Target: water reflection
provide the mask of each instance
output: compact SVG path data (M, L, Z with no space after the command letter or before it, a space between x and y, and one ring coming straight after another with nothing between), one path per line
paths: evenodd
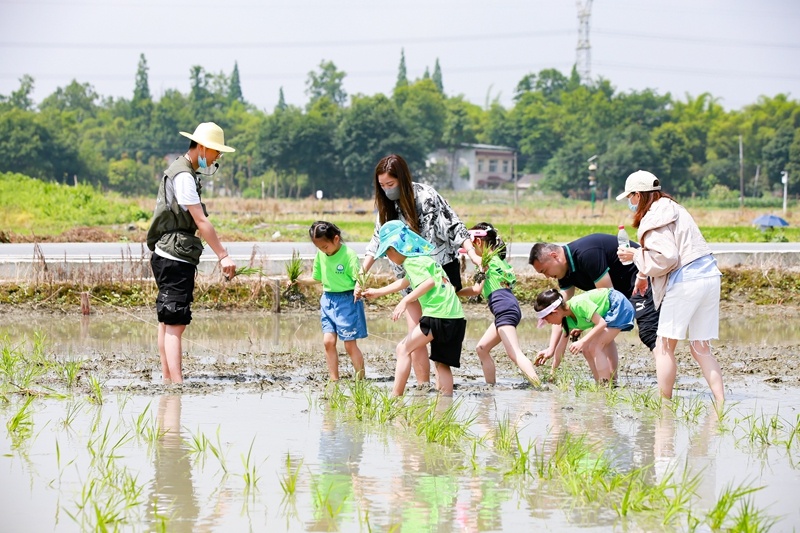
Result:
M275 314L247 312L227 314L224 321L215 313L196 313L185 349L194 355L232 355L248 353L265 354L297 352L316 353L322 349L317 313L287 314ZM8 334L12 339L33 338L34 331L46 334L52 350L61 355L121 352L127 355L157 356L155 333L155 319L148 311L134 314L100 314L89 316L68 315L61 317L6 314L0 327L0 336ZM775 320L772 315L744 317L738 315L722 316L720 323L720 342L733 344L796 345L800 343L800 328L787 327L785 321ZM392 353L397 343L406 332L402 324L393 322L382 312L371 312L369 318L370 337L359 342L365 351L375 353ZM549 331L536 329L534 320L523 320L518 329L521 344L525 350L537 350L547 343ZM474 347L489 323L489 318L481 314L471 314L468 318L468 327L464 345L465 354L474 354ZM630 342L636 345L636 332L627 332ZM221 345L225 346L223 354L218 350Z
M665 406L655 422L654 439L654 468L655 480L658 484L663 481L666 475L672 474L675 482L685 475L686 480L697 478L699 482L694 493L699 499L699 508L711 508L716 502L716 481L717 477L716 450L711 449L718 431L719 418L713 408L704 418L702 424L686 429L687 443L678 442L679 436L676 428L679 423L670 409ZM682 445L686 446L684 460L681 450Z
M361 479L359 468L362 458L364 439L363 428L349 421L339 420L331 408L325 408L321 427L319 453L319 473L313 478L311 489L313 495L314 515L313 521L307 525L307 531L338 531L341 520L345 517L351 521L355 507L355 503L362 500Z
M151 524L159 524L164 516L169 532L195 532L195 525L199 512L199 507L195 494L192 476L192 467L189 457L189 449L183 439L181 428L181 395L162 395L159 399L157 418L158 428L163 434L157 441L154 463L154 478L151 486L149 499L152 503L150 509L153 513L148 517Z

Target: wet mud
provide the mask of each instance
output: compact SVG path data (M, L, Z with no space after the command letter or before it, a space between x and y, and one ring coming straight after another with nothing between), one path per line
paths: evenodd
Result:
M263 342L252 351L228 350L224 339L215 341L205 350L188 348L183 360L185 382L180 385L163 383L160 378L160 367L154 337L152 346L127 351L111 344L107 350L94 348L87 354L70 347L71 354L53 352L54 357L78 357L84 361L77 385L86 387L89 375L97 376L110 388L120 388L143 394L161 394L172 391L211 394L226 390L241 391L323 391L329 380L320 336L316 335L316 313L302 313L300 343L277 346L266 353ZM723 339L714 343L713 351L721 367L727 389L735 389L752 379L800 389L800 350L798 340L800 320L800 308L722 303L721 320L734 319L739 329L766 327L764 331L755 329L740 337L726 330ZM652 354L639 342L634 331L618 336L620 386L655 386L655 366ZM488 391L474 347L477 338L469 333L464 345L461 368L454 369L456 393L480 394ZM384 342L364 348L367 378L377 382L392 382L395 362L392 339L383 338ZM676 357L679 367L676 388L708 392L698 366L691 357L687 343L683 341L677 346ZM493 352L497 370L497 384L494 389L510 389L530 387L499 345ZM546 332L527 332L520 327L520 340L525 353L533 360L537 352L545 347ZM574 370L590 379L589 371L582 357L566 353L560 371ZM340 342L340 372L342 379L353 376L349 359ZM486 319L484 306L466 306L468 318ZM194 317L214 320L222 317L219 311L197 311ZM42 317L40 313L29 311L12 316L18 322ZM551 377L549 365L537 368L547 387ZM387 313L382 309L373 309L368 314L368 322ZM297 315L285 314L279 320L298 319ZM193 330L190 325L185 336L191 337ZM409 383L413 392L415 383L413 375ZM399 339L403 334L394 331L394 339ZM65 320L61 314L53 319Z

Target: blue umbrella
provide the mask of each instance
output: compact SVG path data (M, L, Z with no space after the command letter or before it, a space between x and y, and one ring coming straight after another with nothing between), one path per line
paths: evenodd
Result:
M789 226L788 222L782 218L778 216L770 214L768 215L765 214L760 216L753 220L753 224L762 227L782 227Z

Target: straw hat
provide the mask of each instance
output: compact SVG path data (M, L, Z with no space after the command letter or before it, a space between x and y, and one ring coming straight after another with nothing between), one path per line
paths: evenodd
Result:
M224 132L218 125L212 122L206 122L198 125L193 134L181 131L179 134L190 139L198 144L219 152L235 152L235 149L224 144Z

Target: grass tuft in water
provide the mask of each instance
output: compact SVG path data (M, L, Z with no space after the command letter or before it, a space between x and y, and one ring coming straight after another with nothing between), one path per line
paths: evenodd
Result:
M295 494L297 487L297 482L303 461L301 458L296 465L294 465L290 454L287 452L285 461L286 473L280 478L280 484L286 496L292 496Z

